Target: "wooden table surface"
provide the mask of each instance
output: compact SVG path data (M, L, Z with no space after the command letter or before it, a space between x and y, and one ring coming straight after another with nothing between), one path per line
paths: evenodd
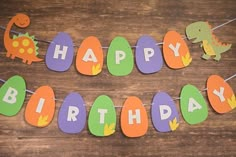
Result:
M0 0L0 26L6 26L11 17L20 12L28 14L31 19L31 26L25 29L14 28L14 30L30 33L40 39L52 40L58 32L66 32L70 34L74 42L78 45L87 37L92 35L98 37L103 46L109 46L111 40L117 36L124 36L131 45L135 45L139 37L146 34L155 38L157 42L161 42L167 30L175 30L184 36L186 25L196 21L208 21L214 27L236 17L236 0L195 1L183 0L179 1L151 0L114 1L108 0L96 0L52 1L44 0L40 1L24 0ZM73 135L62 133L59 129L57 123L58 111L62 103L57 101L55 114L52 122L47 128L36 128L27 124L24 119L25 107L31 95L27 94L26 100L20 112L15 117L6 117L0 114L0 156L4 157L13 156L43 156L111 156L180 156L236 156L236 110L220 115L213 111L209 103L209 116L205 122L195 125L189 125L184 121L179 109L179 101L175 101L180 115L180 126L175 132L165 133L156 132L152 124L150 114L150 106L145 107L148 113L149 121L149 126L147 134L139 138L128 138L123 135L118 122L115 134L109 137L99 138L90 134L87 127L79 134ZM198 44L192 44L187 41L193 60L189 67L178 70L171 69L164 65L160 72L148 75L141 74L136 66L130 75L122 77L115 77L110 74L105 63L101 74L95 77L83 76L76 71L74 61L69 71L60 73L51 71L46 67L45 62L34 63L30 66L22 63L20 59L12 60L6 57L6 50L3 43L3 30L0 30L0 78L5 80L14 75L21 75L26 79L28 89L34 90L43 85L48 85L53 88L57 98L62 99L71 92L77 92L81 94L87 104L92 104L97 96L105 94L111 97L115 105L122 105L128 96L137 96L146 104L150 104L155 93L159 91L166 91L173 97L178 97L183 86L187 84L193 84L200 90L205 88L207 78L214 73L226 78L234 74L236 65L236 35L236 21L214 31L221 41L226 41L233 44L232 49L223 55L220 63L212 60L206 61L200 58L203 52ZM40 57L44 59L48 44L39 42ZM228 82L236 92L236 78ZM117 108L117 119L120 119L121 108ZM103 51L106 58L107 50ZM86 107L88 112L91 107ZM206 93L202 92L206 99Z

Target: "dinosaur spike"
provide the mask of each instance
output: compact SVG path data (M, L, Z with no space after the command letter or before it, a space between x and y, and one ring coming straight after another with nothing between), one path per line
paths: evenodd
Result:
M40 48L35 45L35 55L37 56L39 54L38 49Z
M39 43L36 41L34 41L35 45L37 45Z
M13 35L13 39L16 39L17 37L17 35Z
M210 25L208 21L206 22L210 29L213 27Z
M31 40L32 38L34 41L35 37L36 36L31 36Z
M28 32L24 34L27 35L25 36L29 37L29 33Z
M222 46L223 44L224 43L220 42L218 38L213 34L212 35L212 40L214 45L218 46Z

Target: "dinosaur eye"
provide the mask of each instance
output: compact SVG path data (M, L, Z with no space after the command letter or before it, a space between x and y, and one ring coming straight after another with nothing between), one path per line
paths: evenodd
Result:
M200 32L201 32L201 29L197 30Z

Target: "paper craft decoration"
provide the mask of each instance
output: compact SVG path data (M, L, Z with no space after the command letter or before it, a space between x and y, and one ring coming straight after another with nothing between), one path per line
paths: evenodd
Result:
M179 126L179 117L177 109L175 104L173 100L167 93L163 92L159 92L154 96L151 109L152 122L156 130L160 132L164 132L175 131Z
M165 59L166 64L171 68L176 69L178 69L186 67L191 63L192 59L190 55L188 47L186 43L182 38L180 34L175 31L170 31L168 32L167 32L164 38L163 50L163 54Z
M67 71L70 67L73 61L74 51L72 38L66 33L62 32L60 32L52 41L49 46L47 51L46 56L45 62L47 67L51 70L61 72Z
M51 87L47 86L42 86L33 93L25 109L25 120L31 125L39 127L45 127L52 121L55 110L55 100L54 93ZM115 107L111 99L105 95L100 95L95 101L90 111L88 119L88 127L91 133L96 136L107 136L111 135L115 132L116 122L116 112ZM70 93L65 99L59 111L58 118L58 126L63 132L72 134L81 132L85 125L86 121L86 109L82 97L76 93ZM139 98L132 96L134 97L128 97L123 106L120 117L121 128L124 134L128 137L139 137L145 134L148 128L148 117L145 108ZM159 92L154 96L151 108L151 112L152 122L157 131L163 132L174 131L179 127L179 116L173 100L166 92ZM25 97L26 90L24 78L16 75L6 81L0 80L1 82L5 82L0 89L0 114L7 116L12 116L19 112L23 104ZM180 107L185 121L190 124L195 124L205 121L208 115L208 111L206 103L202 95L195 86L188 84L182 88L180 103ZM211 75L207 81L207 92L209 100L214 110L219 113L225 113L230 111L236 107L236 100L235 95L232 89L224 79L217 75ZM227 80L232 79L234 75L227 79Z
M134 64L134 60L132 50L129 43L128 42L125 38L121 37L117 36L119 37L114 38L111 43L108 50L107 57L107 66L110 73L115 76L124 76L129 74L132 72Z
M232 44L225 44L219 41L217 37L214 35L210 25L208 22L204 22L200 21L199 22L195 22L191 24L186 27L186 34L188 39L193 41L192 42L192 43L196 43L201 42L201 45L200 45L203 49L205 53L202 56L203 59L208 60L211 56L215 56L213 60L220 61L221 57L221 54L229 50L230 49Z
M62 104L58 114L58 126L62 132L72 134L81 132L84 128L86 123L86 109L84 101L80 94L74 93L70 93L65 99Z
M144 36L140 37L137 43L135 56L137 66L140 71L145 74L148 74L157 72L162 68L163 64L163 60L161 51L158 45L155 44L157 43L152 37L148 36Z
M208 116L208 108L205 100L202 94L201 93L195 86L188 84L183 87L181 93L180 106L183 117L186 122L191 125L200 123L206 120Z
M7 52L6 56L12 58L10 59L15 59L15 57L20 58L22 59L23 63L31 64L33 62L38 62L43 60L37 57L38 53L38 50L37 43L34 39L34 36L29 36L29 34L28 33L24 34L19 34L18 36L14 35L13 38L10 38L10 32L11 28L14 24L19 27L22 28L23 28L27 27L30 23L30 19L27 15L23 14L18 14L12 18L8 24L4 35L4 44L7 51Z
M137 97L133 96L127 98L122 108L120 119L121 123L121 128L123 133L128 137L139 137L145 135L148 129L148 118L147 113L145 107L141 104L143 104L141 100Z
M100 73L102 71L103 63L104 60L102 47L99 40L96 37L90 36L83 41L78 50L77 56L76 59L76 67L79 73L86 75L96 75Z
M112 135L115 131L116 125L116 111L114 105L112 101L109 97L105 95L100 95L102 96L97 97L90 110L88 120L88 126L91 133L92 134L96 136L108 136Z
M216 112L221 113L221 114L226 113L232 110L236 107L236 102L235 95L231 87L230 86L224 79L217 75L212 75L208 78L207 83L207 92L208 98L212 107Z
M25 121L33 126L40 127L46 127L52 120L54 115L55 109L55 98L54 93L51 87L47 86L40 86L31 97L28 103L27 104L25 111Z
M10 78L4 83L0 89L0 114L7 116L13 116L17 114L21 109L25 99L26 90L26 86L25 81L21 76L15 75Z

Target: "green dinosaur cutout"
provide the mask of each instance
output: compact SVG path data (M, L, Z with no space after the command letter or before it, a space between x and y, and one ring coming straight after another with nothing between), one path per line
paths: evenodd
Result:
M191 24L186 27L186 33L187 37L189 40L193 40L192 43L202 42L201 46L205 52L202 56L203 59L207 60L211 57L209 56L215 56L214 59L214 60L219 61L221 58L221 53L223 53L227 51L231 48L232 44L224 44L218 40L214 34L213 33L211 27L208 22L204 22L200 21Z

